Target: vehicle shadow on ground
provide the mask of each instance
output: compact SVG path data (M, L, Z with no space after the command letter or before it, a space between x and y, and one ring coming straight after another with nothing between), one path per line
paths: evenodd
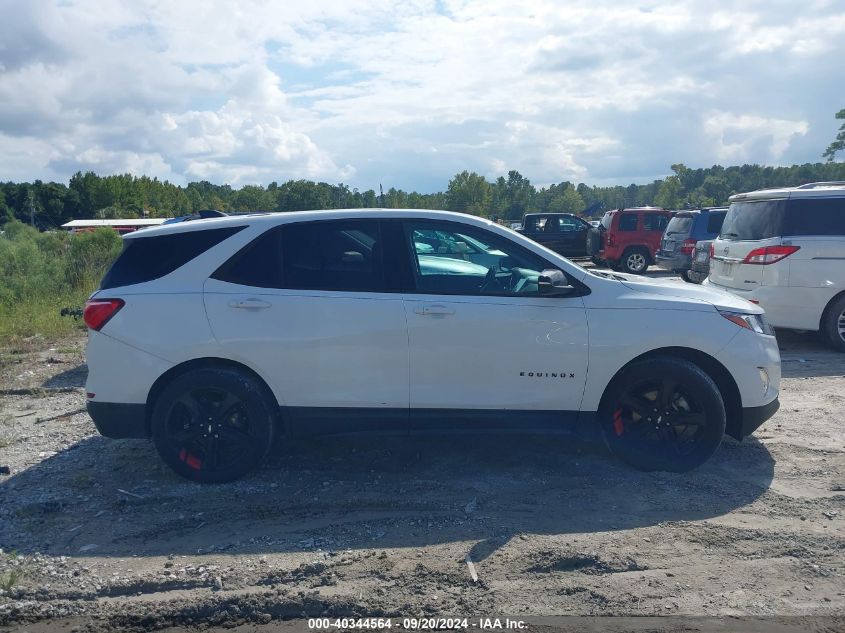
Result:
M203 486L183 481L162 466L149 441L115 441L96 436L88 438L0 483L0 544L22 553L79 556L115 556L187 554L240 554L326 550L417 547L467 541L474 560L480 560L519 533L552 535L623 530L667 522L699 520L722 515L752 503L770 487L774 462L767 448L753 438L740 443L727 439L709 463L689 474L636 472L599 449L564 437L488 436L364 436L315 439L277 447L261 470L244 480L226 485Z
M84 362L72 368L64 371L50 377L42 383L42 387L48 389L56 389L79 388L84 387L88 372L87 366Z

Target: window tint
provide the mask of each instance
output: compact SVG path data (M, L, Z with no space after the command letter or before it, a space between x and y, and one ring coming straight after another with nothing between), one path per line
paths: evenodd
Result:
M707 215L707 233L715 235L720 232L724 222L726 213L722 212L714 213L712 212Z
M832 198L791 199L788 204L787 219L784 229L784 235L845 235L845 197Z
M431 223L423 221L405 221L406 236L412 247L415 288L418 292L455 295L532 296L538 296L538 278L542 270L549 267L544 260L508 240L486 231L453 223Z
M550 233L559 232L560 228L559 227L558 218L546 216L535 216L528 219L526 227L529 232L533 232Z
M309 289L384 292L384 286L379 227L377 220L344 222L312 222L282 226L283 287L295 289Z
M638 215L633 213L629 214L624 214L620 216L618 228L619 231L636 231L638 224Z
M721 230L719 238L730 240L761 240L781 235L782 224L786 200L767 200L748 202L738 202L730 205Z
M644 226L646 231L658 231L663 232L669 223L669 217L664 215L659 215L652 213L646 213L644 219Z
M106 289L151 281L167 275L245 227L241 226L180 232L157 236L130 238L125 240L123 251L102 280L100 288Z
M267 231L259 236L217 270L211 277L219 280L242 285L267 288L282 288L281 227Z

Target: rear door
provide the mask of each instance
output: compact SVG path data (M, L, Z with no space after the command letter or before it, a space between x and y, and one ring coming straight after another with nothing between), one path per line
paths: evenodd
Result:
M745 259L754 249L782 245L782 228L787 199L769 199L761 200L743 201L732 203L725 218L720 235L713 243L713 255L710 262L710 281L718 285L742 291L751 291L763 284L764 265L743 263Z
M368 408L407 413L409 377L407 331L401 294L391 291L390 271L383 269L381 221L363 218L359 220L317 221L285 224L264 233L227 262L207 280L204 290L205 307L213 333L226 357L243 362L265 378L281 403L299 413L321 409Z

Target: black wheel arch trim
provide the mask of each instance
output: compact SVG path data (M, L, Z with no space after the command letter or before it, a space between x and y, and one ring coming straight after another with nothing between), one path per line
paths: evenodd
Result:
M157 400L164 388L174 379L192 370L211 368L227 368L237 370L249 375L260 383L278 407L279 403L266 381L253 369L237 361L219 357L203 357L183 362L172 367L158 377L149 390L145 407L145 417L146 437L151 437L151 417Z
M746 432L741 396L736 382L731 374L723 364L711 355L696 349L678 346L653 349L632 359L619 368L605 388L599 407L600 412L606 394L614 380L632 363L657 357L679 358L693 363L706 373L716 384L719 389L725 406L726 418L726 434L738 440L750 434L756 427Z

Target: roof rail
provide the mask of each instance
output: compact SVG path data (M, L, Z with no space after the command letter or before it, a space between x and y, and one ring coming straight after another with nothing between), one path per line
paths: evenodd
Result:
M820 182L807 183L796 187L798 189L812 189L820 187L835 186L845 186L845 181L824 181Z

